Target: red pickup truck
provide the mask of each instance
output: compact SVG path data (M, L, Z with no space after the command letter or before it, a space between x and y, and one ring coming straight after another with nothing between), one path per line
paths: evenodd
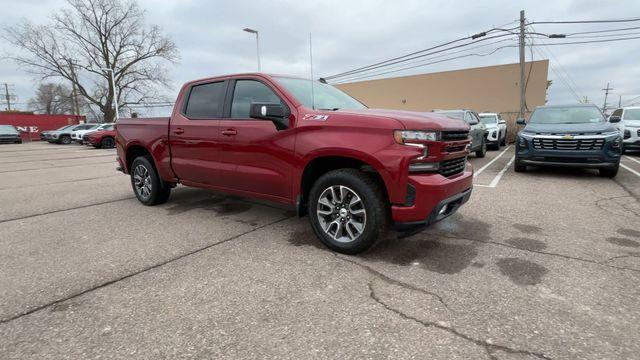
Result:
M272 201L295 207L300 216L308 214L315 234L329 248L343 253L356 254L370 247L390 225L402 231L412 231L449 216L470 198L472 187L472 166L468 163L469 127L465 122L433 113L371 109L334 87L323 82L292 77L250 73L203 79L187 83L180 89L171 118L135 118L118 120L116 128L116 145L120 169L130 176L134 194L144 205L156 205L167 201L171 190L177 184L212 189L228 193Z

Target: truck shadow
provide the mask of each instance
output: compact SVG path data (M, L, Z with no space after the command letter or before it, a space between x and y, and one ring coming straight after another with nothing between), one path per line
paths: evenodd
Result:
M217 215L233 215L242 213L251 209L253 205L244 201L237 197L220 195L206 190L196 189L178 189L173 192L169 201L165 208L167 215L178 215L196 209L214 212Z
M478 247L481 243L460 239L445 239L438 233L446 232L454 237L464 238L467 233L473 234L473 238L489 238L491 225L475 219L466 219L459 213L426 230L406 238L391 237L363 255L363 258L373 261L389 263L402 266L418 266L426 270L442 274L456 274L472 265L481 268L484 264L474 262L478 254Z

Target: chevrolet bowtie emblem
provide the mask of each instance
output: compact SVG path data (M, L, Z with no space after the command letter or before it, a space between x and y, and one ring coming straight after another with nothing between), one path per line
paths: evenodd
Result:
M570 140L575 138L574 137L573 135L572 135L563 135L562 139Z

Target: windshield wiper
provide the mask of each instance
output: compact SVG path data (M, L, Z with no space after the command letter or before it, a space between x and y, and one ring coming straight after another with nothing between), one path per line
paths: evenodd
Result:
M336 111L341 109L339 108L321 108L317 110L330 111Z

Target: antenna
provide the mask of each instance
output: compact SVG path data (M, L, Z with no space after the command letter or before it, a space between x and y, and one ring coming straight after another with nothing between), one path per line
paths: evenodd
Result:
M309 34L309 46L310 62L310 66L311 86L312 108L313 110L315 110L315 106L314 87L313 64L312 42L312 40L311 31Z

